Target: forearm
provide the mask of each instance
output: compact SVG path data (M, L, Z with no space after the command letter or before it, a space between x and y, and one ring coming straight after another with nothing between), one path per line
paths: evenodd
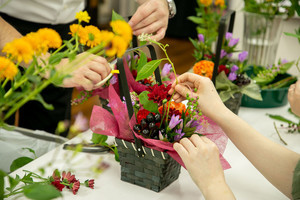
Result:
M227 200L234 200L236 199L234 195L228 185L224 182L220 182L215 184L210 187L208 186L207 188L203 189L202 190L203 195L205 198L205 200L214 200L218 199Z
M5 55L2 52L2 50L6 43L7 43L13 40L13 39L22 37L22 35L13 27L9 24L3 19L0 17L0 50L0 55Z
M300 155L270 140L258 132L244 121L227 109L223 109L225 111L219 112L218 116L214 119L219 125L235 145L248 159L270 182L288 197L291 197L292 185L293 172L297 163L300 158Z

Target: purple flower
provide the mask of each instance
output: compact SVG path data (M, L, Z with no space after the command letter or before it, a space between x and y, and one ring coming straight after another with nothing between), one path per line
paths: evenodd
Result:
M241 52L238 56L240 62L244 62L244 60L246 60L248 56L248 52L246 51L242 51L244 52Z
M127 55L126 61L127 59L127 61L131 60L131 55Z
M159 138L162 142L163 141L167 138L163 136L160 130L159 133Z
M198 34L198 37L199 41L204 43L204 38L203 34Z
M163 68L161 72L161 76L164 77L168 75L172 67L171 64L167 63L166 63Z
M182 119L179 120L180 116L178 115L175 116L175 114L173 114L170 121L169 126L170 129L172 129L182 121Z
M236 65L233 65L231 68L231 72L234 72L238 70L240 68Z
M232 33L228 32L227 31L225 38L227 39L225 40L230 40L232 37Z
M289 62L288 61L287 59L283 59L282 61L281 59L281 64L285 64Z
M232 73L229 73L228 78L231 82L232 81L236 80L237 76L234 72L230 72Z
M112 85L116 83L117 83L117 78L114 74L113 76L110 80L110 84L112 84Z
M199 131L202 127L202 126L199 121L200 120L193 120L189 121L186 125L186 127L190 127L191 128L196 127L196 130L194 131Z
M175 141L179 141L185 134L186 133L182 132L182 129L178 129L180 130L175 130L175 134L176 133L179 135L175 135L174 138Z
M229 47L233 47L234 46L239 42L239 38L235 39L236 38L231 38L228 44Z
M226 56L229 58L231 58L233 54L234 53L231 53Z
M227 55L227 52L226 51L222 49L221 52L220 58L221 57L222 58Z

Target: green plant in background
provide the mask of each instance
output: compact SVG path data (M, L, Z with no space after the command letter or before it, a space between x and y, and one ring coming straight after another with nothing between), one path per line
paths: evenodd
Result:
M196 8L196 16L191 16L187 18L197 25L196 29L198 34L202 34L206 39L207 44L210 48L212 44L216 39L218 34L218 30L219 22L223 14L226 7L225 2L224 0L215 0L214 2L211 0L197 0L198 6L198 8Z
M266 16L272 17L276 15L286 15L287 17L291 17L295 15L296 12L300 17L300 5L298 0L288 0L290 1L282 0L244 0L245 5L243 9L247 12L265 15Z

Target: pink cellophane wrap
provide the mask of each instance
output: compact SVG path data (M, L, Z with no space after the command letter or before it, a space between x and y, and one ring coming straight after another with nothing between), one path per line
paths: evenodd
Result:
M125 59L123 59L123 62L125 71L128 84L130 89L138 94L139 94L143 91L145 91L147 86L144 85L136 81L135 80L131 72ZM102 98L105 99L109 99L109 91L107 86L106 88L102 88L96 89L94 90L92 96L97 95ZM119 81L117 78L117 82L113 84L115 91L119 94ZM115 76L117 76L116 74Z
M129 120L126 104L121 101L120 98L114 89L113 86L109 86L109 103L114 115L113 115L103 108L98 106L94 106L91 117L90 122L90 126L91 130L95 133L112 136L131 142L134 141L132 128L136 122L135 116L132 117L130 121ZM203 124L200 133L207 136L210 139L217 145L220 151L220 158L222 166L224 170L230 168L229 163L224 159L222 155L226 147L228 138L219 126L214 122L207 117L203 116L202 120ZM136 137L142 140L145 146L159 151L165 151L172 157L180 164L185 167L181 159L177 153L173 148L173 144L171 143L153 139L147 139L139 135L134 133Z

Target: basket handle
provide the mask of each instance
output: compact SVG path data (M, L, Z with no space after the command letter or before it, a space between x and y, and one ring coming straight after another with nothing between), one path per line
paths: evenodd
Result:
M229 16L230 18L228 29L228 32L232 33L234 25L235 18L235 14L236 14L234 10L228 10L226 14L223 16L222 17L219 24L218 33L218 38L216 46L216 54L214 64L214 66L212 78L212 81L215 85L216 78L218 71L219 64L220 60L222 46L223 40L225 34L226 22Z
M120 97L124 96L125 98L127 108L129 117L129 120L133 115L133 108L129 89L125 71L122 57L117 60L117 67L120 72L118 75L119 79ZM139 157L144 157L144 153L142 149L142 141L136 137L134 133L133 132L134 141L135 139L135 144L137 151ZM151 45L144 45L148 48L150 52L151 57L152 61L157 59L156 51L155 53L155 48ZM155 78L158 83L158 84L162 84L159 67L157 67L155 71ZM142 47L137 47L129 49L125 52L130 52L140 48L145 46L141 46Z

